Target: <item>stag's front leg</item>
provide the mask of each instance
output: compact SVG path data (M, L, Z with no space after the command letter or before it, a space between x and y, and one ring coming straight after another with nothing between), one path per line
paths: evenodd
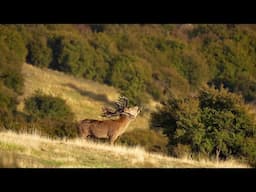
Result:
M114 136L110 137L110 141L109 139L110 142L110 145L114 145L115 140L118 138L118 135L112 135Z

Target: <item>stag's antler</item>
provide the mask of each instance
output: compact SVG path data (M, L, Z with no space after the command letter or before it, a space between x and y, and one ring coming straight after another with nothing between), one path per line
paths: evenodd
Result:
M104 117L108 117L117 116L118 115L117 110L115 111L112 109L108 107L103 107L102 110L103 111L101 116Z
M123 109L127 107L128 107L128 101L129 103L128 98L124 97L125 96L120 96L118 101L114 103L117 109Z
M120 98L123 99L125 103L125 107L128 107L129 102L128 98L127 98L123 96L123 97Z
M103 107L102 110L103 111L102 116L104 117L108 117L117 116L121 114L128 105L128 98L127 98L123 96L121 96L118 101L114 102L115 108L116 109L112 109L108 107Z

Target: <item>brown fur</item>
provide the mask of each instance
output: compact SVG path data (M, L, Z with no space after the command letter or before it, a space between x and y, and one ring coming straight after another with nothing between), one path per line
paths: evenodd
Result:
M85 119L80 122L78 126L78 131L80 136L84 138L88 138L86 137L91 136L98 138L107 138L112 145L118 137L125 132L126 129L131 121L135 119L134 117L131 117L127 115L120 115L119 119L115 119L101 121L99 120Z

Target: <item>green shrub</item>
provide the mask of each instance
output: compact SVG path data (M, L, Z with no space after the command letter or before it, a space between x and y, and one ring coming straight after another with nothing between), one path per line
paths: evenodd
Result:
M161 127L164 129L164 133L168 136L170 149L172 154L176 154L175 150L178 144L190 146L192 152L199 155L201 154L210 157L214 156L218 159L224 159L231 157L246 158L250 163L254 154L253 150L254 150L256 146L252 141L256 139L256 123L253 115L241 96L229 92L225 89L222 86L220 90L204 86L200 91L198 97L191 97L180 99L171 99L167 102L162 110L157 114L153 115L152 120L152 126Z
M29 120L29 123L27 123L27 132L30 131L35 131L42 135L47 136L53 138L74 138L78 136L77 127L76 123L71 121L62 120L46 118L42 119L37 119L33 118Z
M190 55L184 54L182 57L182 63L181 65L183 69L182 70L184 75L188 81L190 85L191 85L194 87L199 87L205 82L206 82L209 77L208 65L207 65L202 57L198 56L201 54L196 53L198 54L188 54Z
M125 133L121 136L120 137L117 141L119 143L125 144L130 146L134 146L138 145L143 147L148 151L153 152L157 152L166 154L167 153L167 149L168 139L163 135L155 131L149 130L133 130L133 131Z
M25 100L25 110L31 115L40 118L46 118L60 120L67 120L72 121L74 116L74 115L69 106L67 105L66 104L64 100L60 98L51 96L43 95L39 92L36 92L33 96Z
M19 73L27 55L27 62L40 67L48 67L88 79L106 83L120 89L122 93L129 96L133 103L147 103L147 93L151 94L156 100L163 100L172 95L186 96L188 90L197 91L201 84L208 82L218 86L223 83L230 91L237 93L241 92L247 101L251 102L255 101L255 78L256 70L254 65L255 61L256 34L253 26L235 25L193 24L190 29L182 30L184 26L176 25L107 25L97 24L85 25L78 27L78 25L33 24L29 25L0 25L0 78L8 88L21 92L22 88L22 77ZM151 75L159 72L163 75L160 79L156 79ZM87 30L81 30L84 26Z
M0 25L0 43L1 57L5 57L9 65L13 65L12 66L8 66L8 65L5 67L10 67L13 69L14 69L19 66L20 67L21 67L25 59L27 52L25 44L21 36L16 30L15 28L9 27L4 25ZM0 66L2 66L5 64L1 65L2 63L1 62ZM18 70L21 68L16 69Z
M145 83L149 80L147 79L150 73L151 73L150 68L144 69L139 64L136 58L130 56L120 55L122 56L115 57L112 61L111 65L110 66L110 70L111 70L107 77L107 81L112 85L121 89L121 93L129 98L131 104L138 104L140 105L146 102L147 102L146 90Z
M93 56L94 52L93 51L89 46L88 42L78 37L74 36L56 36L52 38L51 38L49 44L50 42L51 47L53 50L53 62L51 63L50 68L73 74L73 75L78 76L83 76L85 72L86 73L96 72L94 67L93 64Z
M5 87L6 86L1 85L1 81L0 83L0 108L5 110L9 110L10 112L15 110L16 109L17 99L17 94L13 91Z
M36 38L35 38L28 43L28 49L27 62L39 67L45 67L47 68L50 64L52 60L52 50L48 47L47 42L47 38L43 37L38 37Z
M21 73L16 71L8 71L5 73L5 77L3 81L4 85L9 88L15 91L16 93L21 94L22 94L23 90L24 79Z
M105 27L105 25L103 24L90 24L90 27L92 31L97 33L102 32L104 31Z
M254 138L246 138L246 140L245 141L241 141L245 144L243 145L242 146L242 150L245 156L246 158L247 156L246 160L250 163L251 167L252 165L255 169L256 165L256 139Z
M13 117L11 112L8 110L1 107L0 108L0 130L3 130L8 128L10 123L11 122L13 121ZM0 94L0 98L1 100L1 96Z
M191 157L191 149L190 145L186 145L178 143L176 146L171 145L170 147L171 149L170 148L171 154L169 155L171 155L178 158L185 158L183 157L187 158Z
M76 123L71 121L62 120L54 119L47 118L41 119L19 112L12 113L7 110L0 109L0 130L9 130L14 131L20 133L38 133L38 134L53 138L73 138L78 136L76 127L77 127Z
M21 93L22 92L23 84L23 79L21 74L22 64L24 63L26 55L26 49L25 44L20 35L14 28L3 25L0 25L0 51L1 55L0 60L0 83L3 82L4 86L5 86L17 93Z

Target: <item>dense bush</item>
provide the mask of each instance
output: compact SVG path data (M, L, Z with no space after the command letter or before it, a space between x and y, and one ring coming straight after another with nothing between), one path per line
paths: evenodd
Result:
M0 129L4 129L13 123L13 113L16 109L17 100L17 96L22 93L23 85L23 79L21 73L22 65L25 60L26 53L26 49L25 44L20 35L15 29L14 27L9 27L5 25L0 25L0 84Z
M133 57L123 55L117 57L113 59L111 65L110 64L111 71L109 74L109 83L112 85L121 89L123 94L127 96L132 104L140 104L145 103L147 98L145 95L145 89L146 91L145 83L149 80L147 79L150 74L150 73L149 69L143 69L135 58Z
M191 158L192 156L191 146L187 144L182 144L178 143L177 145L172 145L168 146L170 147L170 155L178 158Z
M45 119L46 118L60 120L67 120L72 121L74 116L74 115L70 108L65 102L63 99L56 97L40 94L42 93L38 92L31 97L25 100L25 110L32 116Z
M54 58L52 63L50 66L51 68L65 72L70 73L76 76L83 76L87 69L87 73L92 73L95 69L93 65L92 66L93 60L93 52L86 41L82 40L75 36L55 36L57 37L53 37L50 41L51 46L54 51L54 55L53 53Z
M143 147L148 151L153 152L157 152L166 154L167 152L167 147L168 141L167 137L155 131L151 130L133 130L133 131L125 133L119 138L118 138L117 142L120 143L125 144L130 146L134 146L138 145Z
M1 81L0 83L0 108L5 110L14 111L16 108L16 103L17 105L16 100L17 94L13 91L5 87L6 86L1 85Z
M25 110L28 114L23 117L23 124L27 125L26 126L25 130L29 132L30 131L35 131L40 133L40 134L56 138L59 137L67 137L71 138L77 136L76 123L72 121L74 120L74 115L69 106L65 102L64 100L57 97L50 96L44 95L38 91L31 97L25 100ZM16 122L22 122L22 118L21 120ZM9 128L13 130L13 127Z
M1 131L9 127L9 125L12 121L13 120L12 115L12 113L8 110L1 107L0 108L0 131ZM0 94L0 98L1 100L1 96Z
M255 34L253 30L246 30L238 25L233 25L232 27L229 25L199 25L191 31L191 38L201 38L200 52L204 55L209 67L209 76L211 76L210 81L212 83L218 87L222 84L232 92L241 93L247 101L255 101L255 92L253 86L255 79L255 65L254 67L255 55L254 53L255 49L255 42L253 38ZM246 86L246 81L249 81L250 86Z
M177 95L186 96L188 90L196 90L202 84L208 82L217 86L223 85L233 92L241 93L247 101L255 101L256 95L254 87L256 72L254 62L256 58L255 51L256 44L254 27L247 25L213 25L195 24L188 27L184 25L103 25L99 24L83 25L57 25L49 24L45 25L1 25L1 38L0 42L1 52L5 57L0 58L0 63L11 63L1 68L6 68L5 73L9 72L9 67L23 60L27 53L27 61L37 66L48 67L59 70L89 79L110 84L120 89L123 93L129 95L130 99L135 98L133 102L141 103L146 102L146 97L148 93L158 100L166 99L171 95ZM22 78L19 74L21 68L15 65L16 74L11 76L12 72L5 76L5 85L20 91L22 86ZM153 77L156 73L161 73L162 77L157 79ZM135 78L131 79L127 73ZM26 51L24 43L28 46ZM132 58L127 60L123 57ZM132 84L127 84L130 80ZM245 81L249 81L248 86Z
M32 118L31 120L30 118L27 124L27 125L30 130L27 131L31 131L32 130L37 132L42 135L48 136L52 138L73 138L78 136L77 127L76 123L71 121L54 119L47 118L41 119L36 119Z
M190 97L182 99L170 99L166 104L163 110L159 113L153 116L152 126L157 127L162 127L169 138L169 145L172 153L176 153L173 149L180 144L185 145L189 145L193 153L205 155L209 157L214 156L218 159L220 158L225 159L232 156L235 157L245 158L252 163L254 155L254 151L256 147L251 141L256 138L256 125L253 114L249 111L248 107L244 102L241 96L229 92L222 87L218 90L208 87L203 87L200 91L198 97Z
M0 55L1 53L0 60L0 104L1 108L10 110L14 110L16 106L16 97L22 93L23 85L23 78L21 74L22 64L24 63L26 55L26 49L25 44L20 35L14 27L9 27L5 25L0 25Z
M36 66L41 67L48 67L50 64L52 60L52 50L48 47L47 42L47 38L38 36L40 37L38 37L32 40L28 43L28 49L27 62Z
M49 118L40 119L23 113L19 112L12 113L7 110L0 109L0 130L9 130L22 133L24 132L27 133L36 133L45 136L53 138L73 138L78 136L76 127L77 127L76 123L71 121L53 119Z
M3 58L0 59L6 59L5 62L7 62L11 65L3 65L6 63L1 63L1 67L11 67L9 68L14 69L17 67L22 65L25 60L25 59L27 52L24 41L23 40L21 36L17 31L15 28L6 26L7 25L0 25L0 34L1 54Z
M77 137L77 133L76 124L73 120L74 115L66 104L62 99L50 96L43 95L38 92L33 96L27 99L25 105L25 109L27 113L18 112L7 108L0 107L0 130L11 130L17 132L35 133L34 132L53 138L59 138L70 138ZM10 101L4 101L9 98L3 98L0 91L0 104L1 106L3 101L6 104L10 103Z
M10 56L0 58L0 63L6 63L6 59L13 64L23 59L27 52L27 62L40 67L48 67L88 79L106 83L118 88L135 103L146 103L148 93L157 100L165 100L170 96L186 96L189 91L195 91L204 83L213 84L218 87L222 84L232 92L241 93L248 102L255 101L256 97L256 92L254 87L256 70L254 65L256 57L255 52L256 42L255 38L256 34L254 26L242 25L214 25L194 24L190 26L184 25L106 25L99 24L83 25L58 25L48 24L46 25L2 25L0 30L4 35L0 39L1 54ZM15 75L5 75L5 85L19 91L22 84L22 78L19 74L20 67L15 66L16 71ZM6 74L11 65L6 65ZM11 48L16 55L10 54ZM27 49L23 47L25 42ZM11 44L15 43L15 47Z

